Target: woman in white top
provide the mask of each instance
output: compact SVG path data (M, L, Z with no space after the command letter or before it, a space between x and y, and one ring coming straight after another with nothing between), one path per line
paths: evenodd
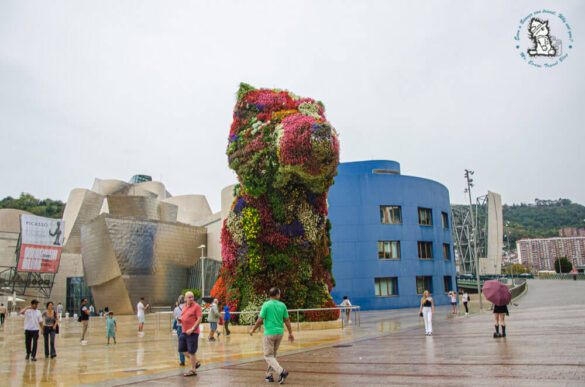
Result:
M419 313L424 319L425 329L425 333L428 337L432 335L432 316L434 312L434 302L432 298L427 290L425 290L422 297L420 306Z
M452 312L453 314L457 314L457 296L456 292L452 291L449 291L448 296L450 297L450 301L452 308Z
M466 290L464 290L461 298L462 300L462 302L465 308L465 314L468 315L468 303L470 300L469 294L468 294Z

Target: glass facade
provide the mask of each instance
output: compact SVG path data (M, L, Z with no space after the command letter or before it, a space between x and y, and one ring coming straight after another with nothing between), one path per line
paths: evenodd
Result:
M94 303L90 288L85 285L84 277L68 277L67 280L66 296L65 311L70 313L71 317L75 313L79 314L82 299L85 298L88 300L87 306L95 304ZM99 308L94 305L96 312ZM105 305L99 307L104 309Z

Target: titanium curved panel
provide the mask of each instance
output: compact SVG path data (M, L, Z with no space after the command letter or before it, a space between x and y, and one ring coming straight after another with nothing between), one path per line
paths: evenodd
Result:
M103 213L96 221L84 228L82 243L84 253L83 257L86 280L91 287L97 291L97 299L100 306L113 305L121 301L113 299L117 297L127 298L133 307L142 296L152 305L172 305L181 291L187 287L190 268L198 262L202 251L197 247L206 243L206 229L183 224L108 215ZM125 293L121 294L120 283L117 278L122 279ZM103 226L99 226L99 218L103 219ZM125 310L124 305L119 306Z
M156 199L142 196L107 196L107 198L110 214L118 216L146 218L147 219L167 221L176 221L177 213L177 206L167 203L160 202Z

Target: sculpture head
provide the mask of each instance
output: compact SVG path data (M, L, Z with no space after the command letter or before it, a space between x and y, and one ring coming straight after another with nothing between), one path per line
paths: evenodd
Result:
M229 135L227 152L230 166L236 172L246 194L257 197L272 188L282 188L290 183L301 185L313 193L318 194L326 192L333 182L339 158L339 145L336 131L325 118L323 104L310 98L302 98L284 90L257 89L242 83L238 92L238 98L234 111L234 118Z

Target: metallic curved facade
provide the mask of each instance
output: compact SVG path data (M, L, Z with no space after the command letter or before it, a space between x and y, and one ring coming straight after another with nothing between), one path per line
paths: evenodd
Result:
M207 232L205 228L178 223L165 222L134 217L124 217L106 214L102 214L85 225L81 229L81 246L86 284L91 288L96 305L106 306L120 314L130 314L134 312L134 306L142 296L152 305L172 305L181 291L188 286L189 270L200 260L201 250L197 247L207 242Z

